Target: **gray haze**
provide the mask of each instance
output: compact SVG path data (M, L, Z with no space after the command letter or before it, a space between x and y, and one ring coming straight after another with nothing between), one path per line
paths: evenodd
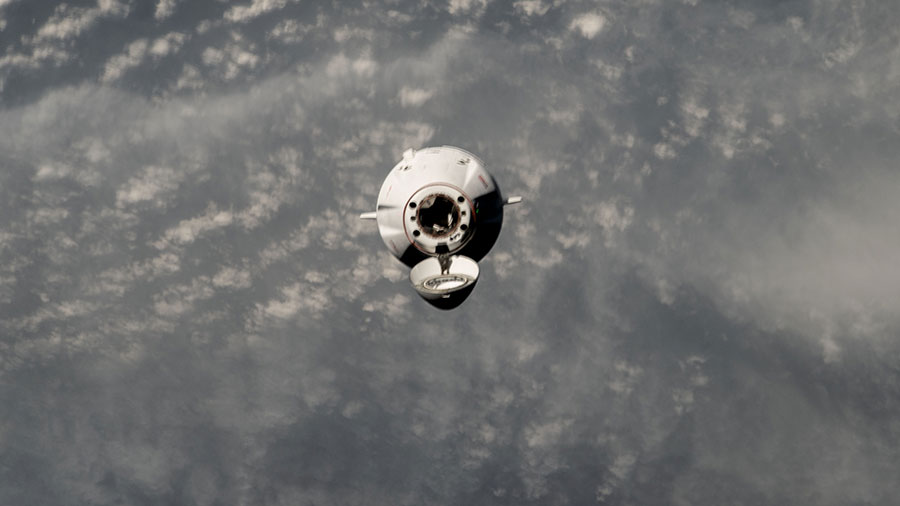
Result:
M86 0L80 1L0 0L0 504L43 505L563 505L891 505L900 494L900 169L900 2L651 0L591 2L552 0L297 1L293 0ZM482 157L507 195L522 194L526 202L509 210L500 240L482 264L481 282L463 307L445 314L419 300L370 223L356 220L359 212L372 210L382 179L407 147L458 145Z

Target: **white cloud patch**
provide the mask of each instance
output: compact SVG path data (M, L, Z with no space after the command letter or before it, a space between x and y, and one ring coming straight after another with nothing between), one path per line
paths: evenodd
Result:
M65 3L58 5L47 21L38 29L34 35L21 37L22 50L13 52L10 47L0 59L0 72L0 91L3 91L5 80L4 73L9 74L15 69L38 69L47 64L61 65L71 60L73 56L69 50L69 41L80 36L92 28L102 19L126 17L130 7L115 0L98 0L96 7L73 7ZM0 31L6 23L0 12Z
M7 22L3 14L2 10L7 6L18 0L0 0L0 31L2 31L6 28ZM0 88L0 91L2 91L2 88Z
M569 25L569 29L578 33L582 36L588 39L592 39L602 31L606 24L607 20L602 14L594 12L588 12L575 17Z
M772 126L777 128L783 126L785 123L785 116L781 113L775 112L777 113L772 113L769 117L769 122Z
M105 82L111 82L119 79L129 70L140 66L147 57L159 59L176 52L181 48L187 37L184 33L173 32L150 41L146 39L139 39L132 42L128 45L123 53L114 56L107 62L101 79Z
M304 283L295 283L282 289L280 297L272 300L260 307L263 314L280 319L292 318L302 311L318 318L324 311L333 304L325 286L316 284Z
M154 18L159 21L165 20L173 14L175 10L178 0L158 0L155 10L154 14Z
M233 34L232 41L226 44L223 48L215 47L206 47L201 56L202 62L208 67L212 68L226 80L233 80L247 71L254 69L260 61L260 57L255 52L255 45L247 42L239 35Z
M178 317L194 309L195 303L212 298L215 294L215 290L209 278L205 276L201 276L188 283L170 286L153 296L155 313L163 317Z
M411 297L401 294L396 294L388 299L377 298L367 302L362 307L363 311L374 313L385 316L394 321L404 319L409 316Z
M883 210L897 207L884 191L870 187L866 204L856 203L850 211L826 204L818 204L807 220L788 222L789 235L765 233L753 251L737 256L730 264L733 269L724 287L730 289L735 302L752 302L761 305L771 312L766 320L777 327L782 325L818 328L830 318L809 317L813 314L849 316L849 321L860 320L870 311L889 311L893 301L900 300L900 272L889 252L900 249L900 230L895 223L887 221L880 215ZM880 184L895 188L899 181L892 177L883 180ZM877 208L882 210L871 214Z
M69 216L69 212L68 209L57 207L45 207L34 210L27 211L26 218L29 223L34 226L42 226L57 223L63 220Z
M103 75L101 79L106 82L117 80L129 69L137 67L143 60L147 50L148 42L146 39L139 39L129 44L124 53L112 57L106 64Z
M595 205L588 214L593 215L594 221L610 234L617 232L622 232L632 224L634 213L634 207L614 201L604 201Z
M199 216L181 221L177 226L166 230L162 239L153 244L159 249L165 248L167 245L172 244L182 245L191 243L204 233L225 227L232 224L235 215L230 211L219 211L214 204L210 204L204 214Z
M708 118L710 112L708 108L700 106L694 99L688 98L681 103L681 109L684 127L685 132L691 137L697 137L700 133Z
M177 32L170 32L164 36L154 39L149 46L148 51L151 56L157 58L161 58L179 51L188 37L186 34Z
M823 58L825 67L829 69L837 65L846 64L862 49L863 45L861 41L845 41L841 46L825 54Z
M252 172L249 176L245 186L249 190L250 204L236 215L236 220L246 228L254 228L262 224L274 214L282 205L293 200L293 197L301 187L305 178L300 166L301 155L297 150L290 147L286 147L269 156L268 163L279 169L280 175L270 170L264 169Z
M20 52L10 52L0 58L0 70L17 68L36 69L47 63L59 65L69 60L71 54L67 51L54 46L45 44L36 47L32 47L30 53Z
M208 85L200 71L195 65L185 64L180 75L177 80L175 86L175 90L185 90L183 89L198 90L202 89Z
M294 44L303 40L311 28L309 26L302 24L298 21L293 19L287 19L281 21L268 32L267 38L277 40L286 44Z
M401 88L401 89L398 95L402 106L407 107L417 107L422 105L430 99L434 95L433 91L420 88L413 88L405 86Z
M118 207L143 202L152 201L154 205L158 207L163 205L183 179L183 174L179 173L168 167L158 167L152 166L144 169L140 175L131 179L116 192L116 203Z
M728 14L729 20L735 25L744 29L748 29L753 25L756 20L756 15L752 12L740 9L731 9Z
M249 271L230 267L225 267L216 274L212 279L212 285L218 288L241 289L251 287L251 275Z
M633 364L621 360L614 363L614 367L610 373L611 378L606 386L617 395L626 396L630 395L637 386L643 375L644 371L639 365Z
M598 59L591 61L598 69L606 80L615 81L620 79L624 71L623 67L614 64L610 64Z
M350 59L345 54L341 53L331 59L326 66L326 74L334 78L345 77L343 76L354 75L365 78L372 77L378 69L378 63L368 57L363 56L358 58Z
M371 29L357 26L343 26L334 30L332 36L335 41L342 44L355 39L360 39L370 41L375 37L375 31Z
M284 8L287 4L289 0L254 0L248 5L240 5L232 7L225 13L224 18L232 22L243 23L251 20L257 17L272 11Z
M321 243L326 249L335 249L341 247L343 239L332 224L339 220L334 210L328 210L320 215L310 217L304 225L290 234L286 239L274 242L262 248L259 256L264 266L274 263L283 261L295 254L308 248L312 243L312 237L316 238L317 243Z
M654 155L658 158L662 160L668 160L676 158L676 152L673 147L669 143L661 142L654 145L653 150Z
M449 0L448 5L448 11L452 14L461 14L468 13L473 11L479 13L483 11L488 3L488 0Z
M103 17L124 16L129 12L128 6L115 0L98 0L96 7L90 8L71 7L67 4L62 4L57 7L53 14L42 27L38 29L37 33L33 40L35 43L47 40L64 40L76 37L90 28Z
M541 0L518 0L513 3L516 10L522 14L529 17L534 16L543 16L550 9L550 5L546 4Z
M37 182L59 180L68 177L75 172L71 166L63 164L45 164L40 166L39 166L35 174L34 179Z
M92 282L87 294L92 296L105 295L120 296L130 290L135 281L149 282L160 277L173 274L181 270L181 260L178 255L170 252L164 252L150 259L132 262L127 265L108 269L101 271Z

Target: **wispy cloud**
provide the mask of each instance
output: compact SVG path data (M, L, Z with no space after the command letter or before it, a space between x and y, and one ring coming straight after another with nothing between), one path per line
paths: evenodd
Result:
M49 40L63 40L78 36L90 29L96 23L104 17L118 17L126 15L129 10L128 6L115 0L98 0L96 7L88 8L71 7L67 4L61 4L55 10L52 16L38 30L32 42L36 44Z
M287 4L289 0L253 0L249 5L240 5L232 7L225 13L225 19L234 22L243 23L266 13L284 8Z

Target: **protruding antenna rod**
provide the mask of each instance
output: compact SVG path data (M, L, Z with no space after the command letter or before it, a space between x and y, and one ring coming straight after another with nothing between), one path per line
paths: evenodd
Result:
M378 217L376 212L364 212L366 213L361 213L359 216L360 219L365 220L374 220Z
M512 196L510 197L505 200L504 205L509 205L516 204L522 202L523 198L520 196Z

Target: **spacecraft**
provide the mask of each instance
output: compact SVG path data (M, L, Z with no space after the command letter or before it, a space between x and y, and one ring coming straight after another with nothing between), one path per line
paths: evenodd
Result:
M376 219L380 235L391 253L411 269L409 279L417 293L430 304L441 309L452 309L460 305L471 293L479 277L478 261L487 254L499 236L502 223L504 206L520 202L522 197L503 198L496 182L479 158L466 150L450 146L407 150L385 179L378 197L375 211L360 214L360 219Z

